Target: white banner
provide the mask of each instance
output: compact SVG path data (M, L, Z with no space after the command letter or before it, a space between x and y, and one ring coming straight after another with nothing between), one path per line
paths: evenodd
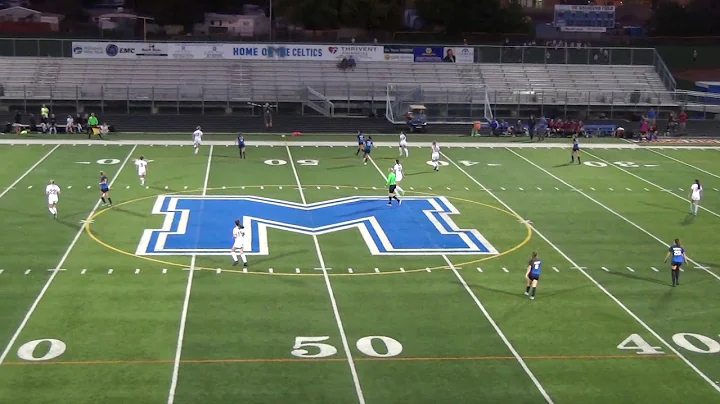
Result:
M568 11L575 12L579 11L586 12L615 12L615 6L609 6L587 5L555 5L554 8L555 11Z
M169 58L174 59L228 59L232 57L233 47L228 44L216 44L194 43L170 43L168 51Z
M340 60L351 56L358 61L384 61L383 46L345 45L312 45L290 44L237 44L233 46L231 57L237 59L255 59L314 60L321 61Z
M593 27L571 26L561 26L560 29L564 32L580 32L599 33L603 33L607 31L607 27Z
M455 57L455 62L459 64L470 64L474 63L474 49L467 47L444 47L445 55L447 55L449 51L453 53Z
M150 58L168 58L168 43L153 43L131 42L72 42L72 54L74 58L108 58L127 59Z

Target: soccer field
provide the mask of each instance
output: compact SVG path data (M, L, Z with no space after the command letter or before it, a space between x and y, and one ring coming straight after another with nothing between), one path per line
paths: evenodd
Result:
M410 156L401 159L405 172L403 205L388 207L385 176L399 154L395 142L377 142L371 163L363 165L351 135L346 142L248 141L247 159L241 160L230 141L207 142L195 156L188 141L4 141L0 146L0 218L4 230L0 235L0 403L451 403L720 403L720 169L720 149L711 147L675 148L603 143L582 145L582 164L569 164L569 144L491 143L443 143L440 171L431 169L429 143L410 140ZM234 219L242 219L250 235L249 267L233 266L229 252ZM670 268L662 262L673 239L680 237L689 257L676 288L670 287ZM536 300L525 297L525 268L534 250L544 263ZM62 188L57 221L48 213L44 189L51 177ZM689 216L688 189L697 177L705 189L698 217ZM100 206L98 180L101 169L110 177L113 208ZM149 162L146 188L140 185L133 162L142 154Z

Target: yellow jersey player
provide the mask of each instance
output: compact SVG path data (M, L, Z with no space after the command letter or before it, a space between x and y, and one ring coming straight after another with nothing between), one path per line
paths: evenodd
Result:
M140 156L140 158L135 161L135 164L137 169L137 173L139 177L141 182L141 186L145 186L145 179L147 171L147 162L144 158L144 156Z
M432 152L431 157L432 164L434 168L435 171L439 171L440 146L434 141L433 140L431 148Z
M194 154L198 155L199 151L199 148L201 144L203 133L200 126L197 126L196 130L193 133L193 142Z
M246 255L244 254L245 238L246 234L244 228L245 227L240 224L240 220L235 220L235 226L232 233L233 239L233 245L231 249L231 254L233 261L233 266L239 265L238 256L237 252L239 251L240 258L242 259L244 268L248 266Z
M55 220L58 215L57 204L59 200L60 189L58 185L56 185L54 180L50 180L50 183L46 187L46 193L48 200L48 209Z
M409 151L407 143L407 137L405 133L401 132L400 136L399 145L399 156L403 157L403 153L407 159L408 156L409 158Z

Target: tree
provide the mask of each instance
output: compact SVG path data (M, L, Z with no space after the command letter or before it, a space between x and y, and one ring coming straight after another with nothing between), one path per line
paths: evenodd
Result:
M514 4L506 8L502 8L497 0L415 0L415 6L419 17L427 23L444 26L447 33L453 35L461 34L463 32L515 32L527 28L522 19L522 11L520 5Z

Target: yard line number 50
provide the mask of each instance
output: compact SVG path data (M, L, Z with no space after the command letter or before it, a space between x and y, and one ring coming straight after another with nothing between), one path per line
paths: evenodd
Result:
M295 343L291 352L292 355L301 358L312 359L325 358L337 354L338 350L335 346L325 343L331 337L323 336L307 337L299 336L295 338ZM365 355L377 358L386 358L398 356L402 352L403 348L400 342L392 338L384 336L367 336L359 339L356 343L356 348ZM384 353L377 350L381 345L385 347L381 350L385 352Z

